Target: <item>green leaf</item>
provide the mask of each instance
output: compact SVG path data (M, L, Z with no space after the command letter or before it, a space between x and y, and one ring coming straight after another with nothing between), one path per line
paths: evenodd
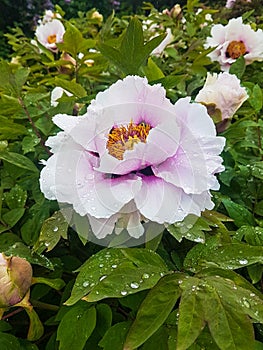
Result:
M4 140L9 139L7 140L15 139L19 136L27 133L27 129L22 125L17 123L15 123L11 120L3 116L0 116L0 140Z
M135 349L141 345L157 331L165 321L172 310L181 293L179 286L180 277L181 279L184 274L171 274L160 279L156 286L151 289L142 303L139 309L135 319L128 333L125 343L124 350L131 350Z
M167 230L180 242L181 242L183 238L196 242L204 243L205 241L205 235L203 231L211 231L211 229L207 222L204 218L198 217L196 215L190 214L181 222L178 222L174 224L167 227Z
M254 109L257 113L258 112L261 110L263 103L263 96L262 91L259 85L257 84L255 84L252 91L252 95L250 96L248 100L250 104Z
M21 350L21 348L17 338L14 336L13 335L0 332L0 346L1 350Z
M82 350L86 342L92 333L95 327L96 323L96 310L94 306L91 306L84 302L82 302L77 305L73 306L65 315L62 319L58 327L57 335L57 339L60 343L59 346L59 350L66 350L71 349L78 350Z
M150 56L148 59L148 61L147 66L143 67L143 71L149 82L160 79L164 78L164 75L162 71L158 66L153 60Z
M8 229L13 227L22 217L24 215L25 209L26 208L15 208L17 209L12 209L3 215L2 216L3 221L8 225Z
M56 211L50 218L46 219L41 228L40 234L38 240L35 244L34 246L34 250L40 253L41 253L45 250L50 251L56 246L60 239L62 237L66 239L67 237L68 224L65 218L61 212L62 211Z
M31 136L25 136L22 141L21 146L22 144L22 149L24 154L32 152L35 152L35 147L40 143L40 139L34 134L29 135Z
M0 89L1 89L8 94L7 95L15 96L19 96L21 92L22 88L26 81L30 71L29 68L15 67L15 68L10 64L2 60L1 62L0 60Z
M251 170L252 170L252 174L253 176L262 180L263 180L263 161L259 162L256 162L252 165Z
M53 279L44 277L33 277L32 282L32 284L36 284L41 283L47 285L56 290L60 290L61 289L65 286L65 282L62 279L58 278Z
M9 256L14 255L12 256L17 256L25 259L30 262L30 263L39 265L47 268L52 270L54 269L53 265L50 260L43 255L31 252L30 248L29 248L22 243L21 242L17 242L5 250L4 251L5 255Z
M66 305L71 305L85 296L85 300L90 301L96 301L108 297L123 297L130 294L153 287L163 275L168 271L166 266L158 254L148 250L136 248L132 249L129 248L125 249L112 248L102 250L84 263L81 268L72 291L71 297L66 301Z
M97 315L97 319L96 330L101 336L105 336L104 335L109 328L111 327L112 321L112 311L109 305L102 303L96 305Z
M43 335L44 331L44 328L37 314L34 310L34 309L25 308L26 311L30 319L30 324L27 336L27 339L31 341L35 341L39 339Z
M39 171L32 161L28 158L20 154L12 152L4 151L0 151L0 159L1 159L9 163L13 164L18 167L21 168L28 170L35 173L38 173Z
M55 77L55 85L61 87L74 95L79 98L82 98L86 96L87 94L86 90L81 85L77 83L73 80L71 81Z
M156 344L158 344L158 350L169 350L168 343L168 333L166 327L162 326L142 345L141 350L151 350L156 348Z
M73 58L77 58L78 53L82 52L82 53L88 49L86 48L91 48L95 46L95 40L83 38L82 34L78 29L78 28L71 23L67 21L66 27L66 31L63 37L63 43L59 43L58 45L59 49L63 50L67 52L73 56Z
M249 224L253 226L255 224L253 214L247 209L243 206L234 202L231 200L227 198L223 198L222 201L229 215L234 221L237 227L241 227L243 225Z
M228 295L223 294L225 290L221 281L219 290L214 286L204 284L203 293L200 293L202 305L207 323L211 334L220 349L243 350L252 349L254 340L253 333L253 327L251 322L247 316L237 307L233 307L229 304Z
M240 56L233 64L232 62L229 72L231 74L235 74L240 80L245 72L246 66L245 60L243 56Z
M125 338L131 324L131 321L126 321L124 322L120 322L111 327L106 333L102 339L99 343L99 346L103 348L103 350L124 350L123 346L124 344Z
M183 291L180 302L179 309L178 331L177 346L177 350L185 350L192 345L199 335L203 329L205 325L205 318L204 313L200 304L197 291L198 293L199 284L202 282L196 278L192 277L187 279L184 279L180 285Z
M185 259L184 264L185 268L195 272L198 271L204 267L208 267L215 266L225 269L237 269L242 267L251 265L257 263L263 263L263 246L253 246L243 243L221 243L217 240L212 237L204 244L199 244L193 247L188 253Z
M23 208L25 205L27 197L27 192L21 188L17 183L9 192L4 193L4 197L7 204L10 209L21 208Z

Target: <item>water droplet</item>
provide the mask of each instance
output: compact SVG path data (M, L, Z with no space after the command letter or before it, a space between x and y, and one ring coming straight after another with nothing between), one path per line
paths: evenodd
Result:
M204 239L202 237L198 237L194 239L194 242L200 243L204 243Z
M187 230L188 229L190 229L194 226L191 224L190 224L186 225Z
M84 281L83 283L83 287L88 287L89 286L89 282L88 281Z
M250 306L251 306L249 302L246 298L242 298L242 302L243 304L246 308L250 308Z
M250 293L250 296L253 297L255 296L255 293Z
M148 279L150 277L148 273L144 273L142 276L142 279Z
M58 231L58 227L56 225L53 229L54 232L57 232Z
M244 265L248 263L248 260L244 259L240 259L242 260L239 260L239 263L242 265Z
M100 269L101 268L104 267L104 264L99 264Z
M108 275L104 275L100 277L99 280L100 281L104 280L107 276Z
M132 282L130 285L131 288L135 289L139 288L139 284L135 282Z
M119 292L122 293L120 294L124 296L127 295L127 291L124 290L124 291Z
M111 267L115 269L116 267L117 269L117 265L115 264L114 263Z
M178 280L178 284L182 284L184 282L182 280Z

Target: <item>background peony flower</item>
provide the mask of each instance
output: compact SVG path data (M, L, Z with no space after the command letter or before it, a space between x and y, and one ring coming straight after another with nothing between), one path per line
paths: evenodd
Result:
M231 118L249 96L248 95L245 88L240 86L240 80L234 75L224 72L225 73L215 74L217 73L212 74L208 73L206 81L204 86L199 92L195 99L196 102L200 102L208 107L208 114L209 112L209 108L215 109L213 111L220 110L220 120L213 120L216 122L220 122L223 120Z
M229 9L230 9L235 5L236 1L237 0L227 0L225 7ZM244 0L249 3L252 1L250 0Z
M170 28L167 28L166 32L167 34L163 41L152 51L152 54L158 56L162 54L167 45L168 45L172 42L174 38Z
M148 84L147 79L135 76L130 76L118 81L105 91L99 93L88 108L85 115L77 117L57 114L52 121L64 131L48 139L47 143L53 154L48 160L40 175L40 187L46 198L71 205L78 214L88 217L96 238L103 238L119 227L126 228L130 236L137 238L143 234L142 223L150 221L160 224L172 223L183 220L190 213L198 215L205 209L212 209L214 205L211 200L210 189L217 190L220 186L214 174L223 171L222 160L219 154L224 147L225 139L216 135L215 127L204 106L197 103L190 103L190 98L179 99L174 106L165 96L165 89L159 84L152 86Z
M215 47L217 48L208 55L212 61L217 61L220 63L222 71L228 71L232 63L236 61L240 56L244 56L246 64L250 64L254 61L263 61L263 31L259 29L255 31L248 25L243 23L241 17L231 19L226 26L219 24L213 25L211 32L211 37L208 37L204 48Z
M62 42L63 40L63 36L65 32L65 29L60 20L54 19L44 24L40 24L37 28L35 34L39 42L48 49L55 52L57 51L57 45L55 44Z
M64 89L60 87L56 87L52 90L51 95L51 106L56 107L58 104L57 100L62 97L63 93L64 93L68 96L74 96L71 93Z
M17 257L6 257L4 254L0 253L0 308L4 308L15 305L22 300L28 291L31 285L32 279L32 268L30 264L24 259Z

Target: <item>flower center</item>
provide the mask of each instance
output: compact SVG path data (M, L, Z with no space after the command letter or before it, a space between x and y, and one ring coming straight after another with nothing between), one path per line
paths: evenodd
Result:
M232 41L228 46L226 52L227 57L229 57L233 59L237 59L238 58L246 53L246 48L245 44L241 41Z
M47 39L48 43L51 44L56 43L56 34L51 34L53 35L49 35Z
M108 139L106 147L107 147L109 154L118 159L123 161L123 155L126 150L132 150L135 144L141 142L145 143L151 127L150 125L143 122L139 123L140 124L135 124L131 121L128 126L113 127L108 135Z

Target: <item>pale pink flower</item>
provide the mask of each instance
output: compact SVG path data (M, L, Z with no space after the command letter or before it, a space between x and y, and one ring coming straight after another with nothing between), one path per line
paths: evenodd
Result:
M160 56L163 52L167 45L168 45L173 41L174 37L170 28L167 28L166 33L167 33L166 36L162 42L153 50L151 54L158 56Z
M50 21L49 21L44 24L40 24L37 28L35 34L39 42L48 49L54 52L58 51L57 50L57 45L55 44L62 42L63 40L63 36L65 32L65 29L61 21L55 19Z
M245 88L241 87L240 80L234 75L224 72L225 73L215 74L217 73L212 74L208 73L206 81L204 87L201 89L196 97L195 101L203 104L210 108L216 109L220 111L221 115L221 119L216 122L231 118L249 96L248 95Z
M236 1L237 0L227 0L225 7L229 9L231 9L234 5ZM252 1L250 0L246 0L246 2L250 3Z
M259 29L255 31L248 25L242 23L242 17L231 19L226 26L219 24L213 25L211 32L211 37L208 37L204 48L215 47L215 50L210 53L209 56L212 61L217 61L220 63L222 71L228 71L232 63L241 56L243 56L247 64L250 64L254 61L263 61L263 31Z
M104 92L100 92L92 102L83 116L56 115L52 121L64 131L48 139L47 143L53 154L48 160L40 175L41 190L48 199L71 204L78 214L88 217L95 236L100 239L114 231L118 234L120 228L126 228L130 236L137 238L144 233L143 223L150 222L161 224L170 224L182 220L191 213L199 216L204 209L212 209L214 205L211 199L210 189L219 190L219 184L214 174L223 171L222 160L219 155L224 146L225 139L216 135L215 127L204 106L198 103L190 103L190 98L179 99L174 106L165 96L165 89L159 84L149 85L146 78L135 76L128 76L123 80L119 80Z

